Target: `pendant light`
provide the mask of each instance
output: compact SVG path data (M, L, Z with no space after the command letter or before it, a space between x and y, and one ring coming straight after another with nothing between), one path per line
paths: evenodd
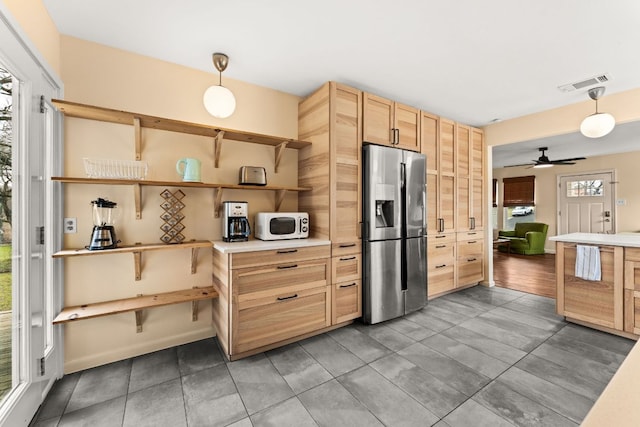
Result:
M615 119L610 113L598 113L598 99L604 94L605 88L601 86L589 90L588 93L591 99L595 100L596 104L596 112L583 120L580 127L580 130L583 135L589 138L600 138L610 133L615 126Z
M203 99L204 105L209 114L217 118L226 118L232 115L236 107L236 101L232 92L221 84L221 73L227 68L228 62L228 55L221 53L214 53L212 56L214 66L219 72L219 84L217 85L211 86L205 91Z

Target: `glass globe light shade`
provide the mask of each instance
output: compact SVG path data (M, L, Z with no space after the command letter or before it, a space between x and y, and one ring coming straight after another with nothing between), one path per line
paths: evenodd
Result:
M203 102L206 109L211 115L217 118L226 118L230 116L234 113L236 106L236 101L232 92L224 86L219 85L215 85L208 88L205 92L203 98Z
M585 118L580 125L580 130L583 135L589 138L597 138L602 137L610 133L615 126L615 119L610 113L595 113Z

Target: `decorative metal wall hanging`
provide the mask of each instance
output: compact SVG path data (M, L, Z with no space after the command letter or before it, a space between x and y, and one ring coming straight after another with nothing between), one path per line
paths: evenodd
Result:
M182 232L186 227L181 223L185 216L181 211L185 206L182 200L186 195L180 190L172 192L166 189L160 193L160 194L164 200L160 206L163 208L164 212L160 217L164 222L160 228L164 233L160 238L161 241L168 244L174 244L181 243L186 239Z

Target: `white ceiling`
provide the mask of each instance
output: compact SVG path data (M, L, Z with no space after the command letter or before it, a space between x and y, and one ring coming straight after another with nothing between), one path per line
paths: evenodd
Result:
M640 87L640 1L550 0L526 1L500 0L327 0L317 1L273 0L134 0L42 0L61 33L195 68L212 72L212 83L218 79L211 61L212 52L224 52L231 58L223 77L229 77L304 97L327 80L339 81L473 126L483 126L497 118L503 120L587 100L586 90L565 93L558 90L558 86L605 73L612 77L605 95ZM551 149L548 154L553 159L564 155ZM537 150L533 149L526 159L537 159Z

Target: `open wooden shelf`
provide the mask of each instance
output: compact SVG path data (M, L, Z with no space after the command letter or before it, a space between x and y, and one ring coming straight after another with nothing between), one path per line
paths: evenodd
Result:
M136 322L137 332L142 332L142 310L150 308L186 302L192 302L192 320L197 321L198 301L217 298L219 293L211 286L203 288L196 288L136 297L63 308L59 315L54 319L53 324L63 324L69 322L134 311L136 314Z
M264 186L258 186L231 184L214 183L171 181L130 180L126 179L102 179L71 177L51 177L52 181L57 181L65 183L78 184L134 185L134 193L136 213L136 219L142 218L141 203L141 187L146 186L151 186L203 188L213 189L214 193L214 213L216 218L219 217L223 191L225 189L243 190L276 191L275 210L279 211L281 205L287 192L292 191L296 192L311 191L311 187L302 187Z
M214 147L214 166L218 167L221 149L223 140L227 140L260 144L275 147L275 171L278 171L279 162L284 148L300 149L312 144L310 142L297 140L223 128L216 126L211 126L130 112L99 107L61 100L53 99L52 103L68 117L73 117L134 126L134 132L136 156L136 160L141 160L141 128L148 128L209 137L213 137Z
M195 274L197 270L197 263L198 249L203 248L212 247L211 241L205 240L196 240L175 244L166 244L162 243L144 244L139 243L132 245L122 245L114 249L96 250L89 250L85 248L59 250L51 256L55 258L80 256L101 255L119 253L133 253L134 257L135 279L137 281L141 280L142 269L141 266L141 258L142 252L148 251L161 250L192 249L191 264L191 274Z

